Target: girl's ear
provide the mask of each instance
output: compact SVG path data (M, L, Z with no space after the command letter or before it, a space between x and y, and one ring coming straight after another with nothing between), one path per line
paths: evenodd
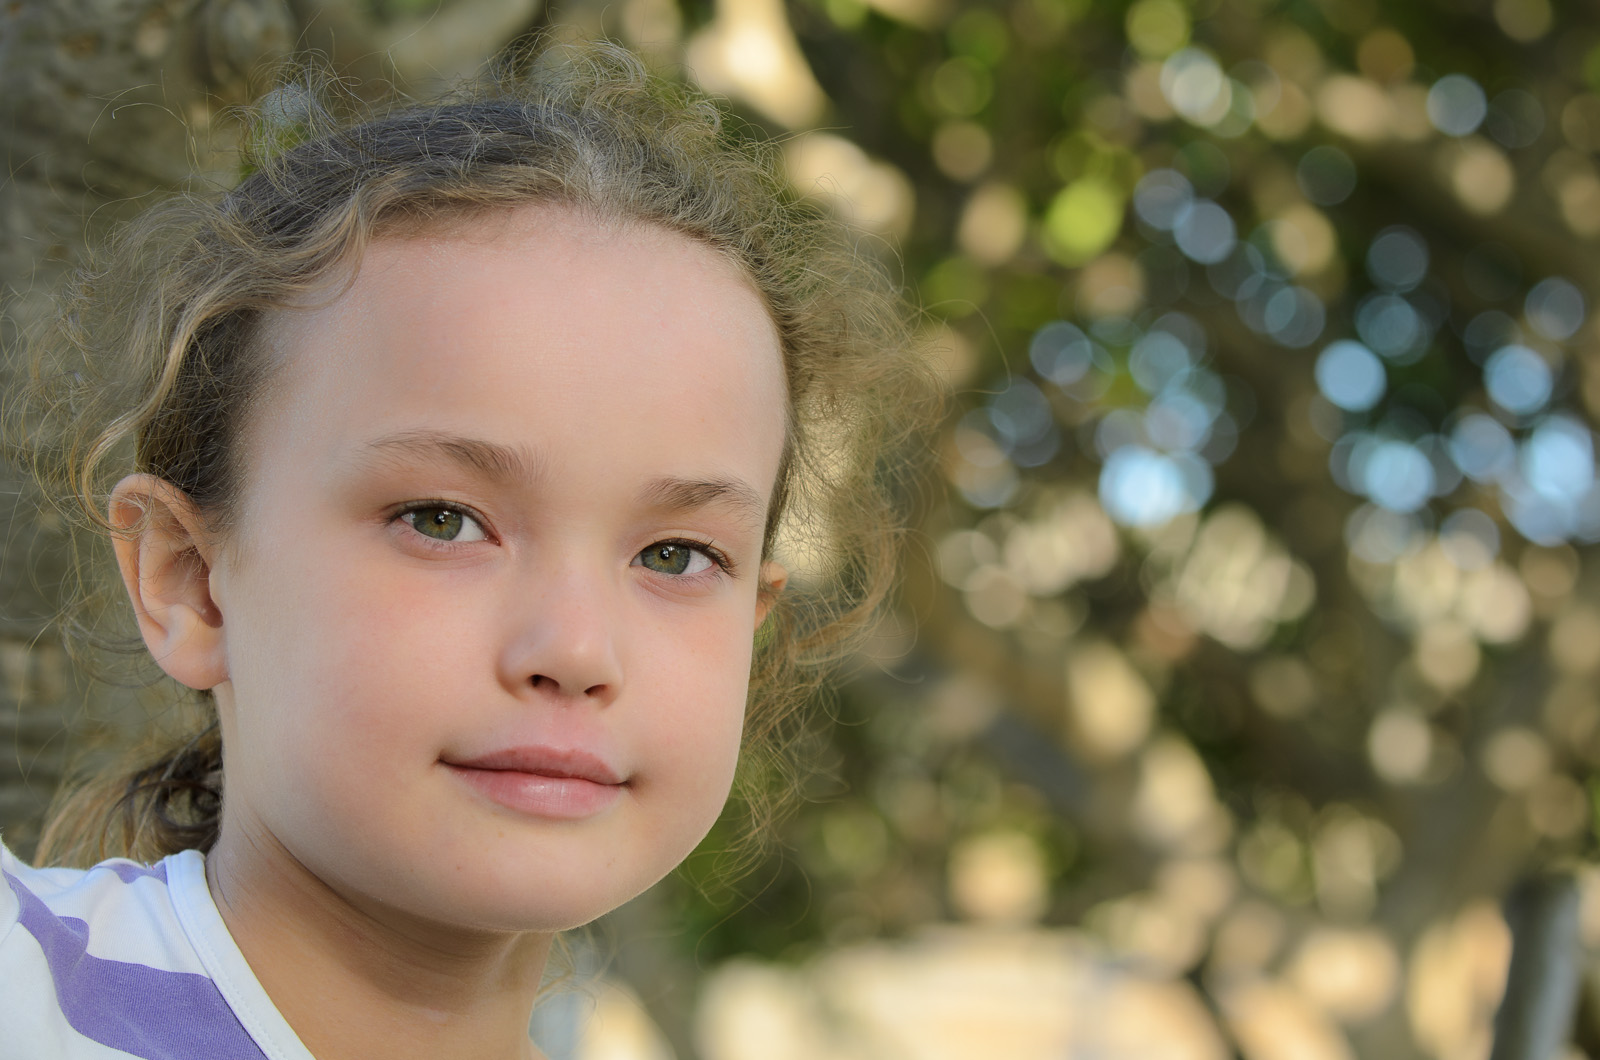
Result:
M783 565L770 560L763 563L759 575L760 580L755 617L755 627L759 629L788 582L788 571Z
M143 639L156 662L168 675L193 689L210 689L228 679L222 615L210 592L211 561L215 553L198 509L186 493L164 480L149 474L133 474L120 481L113 491L108 514L114 531L113 542L121 574L132 603Z

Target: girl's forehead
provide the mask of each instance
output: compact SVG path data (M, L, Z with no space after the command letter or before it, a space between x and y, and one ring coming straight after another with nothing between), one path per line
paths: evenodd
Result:
M773 343L782 349L765 294L733 257L706 242L659 224L566 203L552 202L456 211L439 216L393 218L379 224L360 256L345 269L336 270L283 308L267 312L262 322L269 354L281 357L289 351L296 331L329 311L357 317L379 288L396 284L428 286L430 279L469 267L489 276L533 267L532 283L551 280L576 267L593 276L621 266L641 301L653 297L700 301L712 291L726 296L738 288L761 308L760 316ZM641 250L649 253L647 267L629 269ZM451 294L450 284L437 284L440 297Z
M779 338L765 303L731 260L706 244L658 226L604 221L571 209L543 206L460 220L454 226L385 235L372 242L354 273L342 286L275 315L268 325L272 360L256 441L269 421L316 420L319 430L410 429L418 422L481 417L511 433L532 431L530 409L551 424L575 409L572 430L618 429L615 417L631 417L640 429L657 421L662 432L679 429L669 412L691 400L707 402L706 416L737 421L757 439L772 433L775 453L786 431L787 388Z

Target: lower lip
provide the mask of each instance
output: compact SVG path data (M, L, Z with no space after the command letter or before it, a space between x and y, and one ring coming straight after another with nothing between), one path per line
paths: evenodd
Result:
M512 770L487 770L446 764L448 770L495 803L522 814L551 819L582 819L605 811L621 797L623 785L604 784L580 778L554 777Z

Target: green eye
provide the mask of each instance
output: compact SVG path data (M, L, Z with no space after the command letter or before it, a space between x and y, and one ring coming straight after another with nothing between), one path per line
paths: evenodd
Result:
M413 509L403 514L401 518L422 535L439 541L452 542L484 540L486 536L476 520L471 516L459 510L444 506L428 506Z
M651 545L640 554L640 560L643 566L659 573L674 575L682 574L688 567L691 556L690 550L678 545L667 543Z
M710 568L712 564L705 552L700 549L673 542L659 542L644 549L636 559L639 564L660 574L671 575L695 574Z

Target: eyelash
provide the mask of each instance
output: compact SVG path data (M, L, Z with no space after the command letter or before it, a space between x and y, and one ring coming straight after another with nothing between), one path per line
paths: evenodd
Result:
M489 542L497 540L485 518L470 507L459 503L440 500L424 500L409 503L392 513L391 522L405 523L411 531L411 537L431 549L441 551L453 551L473 542L462 543L439 540L416 530L413 524L406 522L405 517L422 512L442 509L455 512L473 521ZM711 562L711 569L694 574L662 576L686 581L709 577L733 576L737 567L728 555L707 541L685 538L665 538L651 542L635 554L635 560L650 548L666 545L684 548L703 554Z

